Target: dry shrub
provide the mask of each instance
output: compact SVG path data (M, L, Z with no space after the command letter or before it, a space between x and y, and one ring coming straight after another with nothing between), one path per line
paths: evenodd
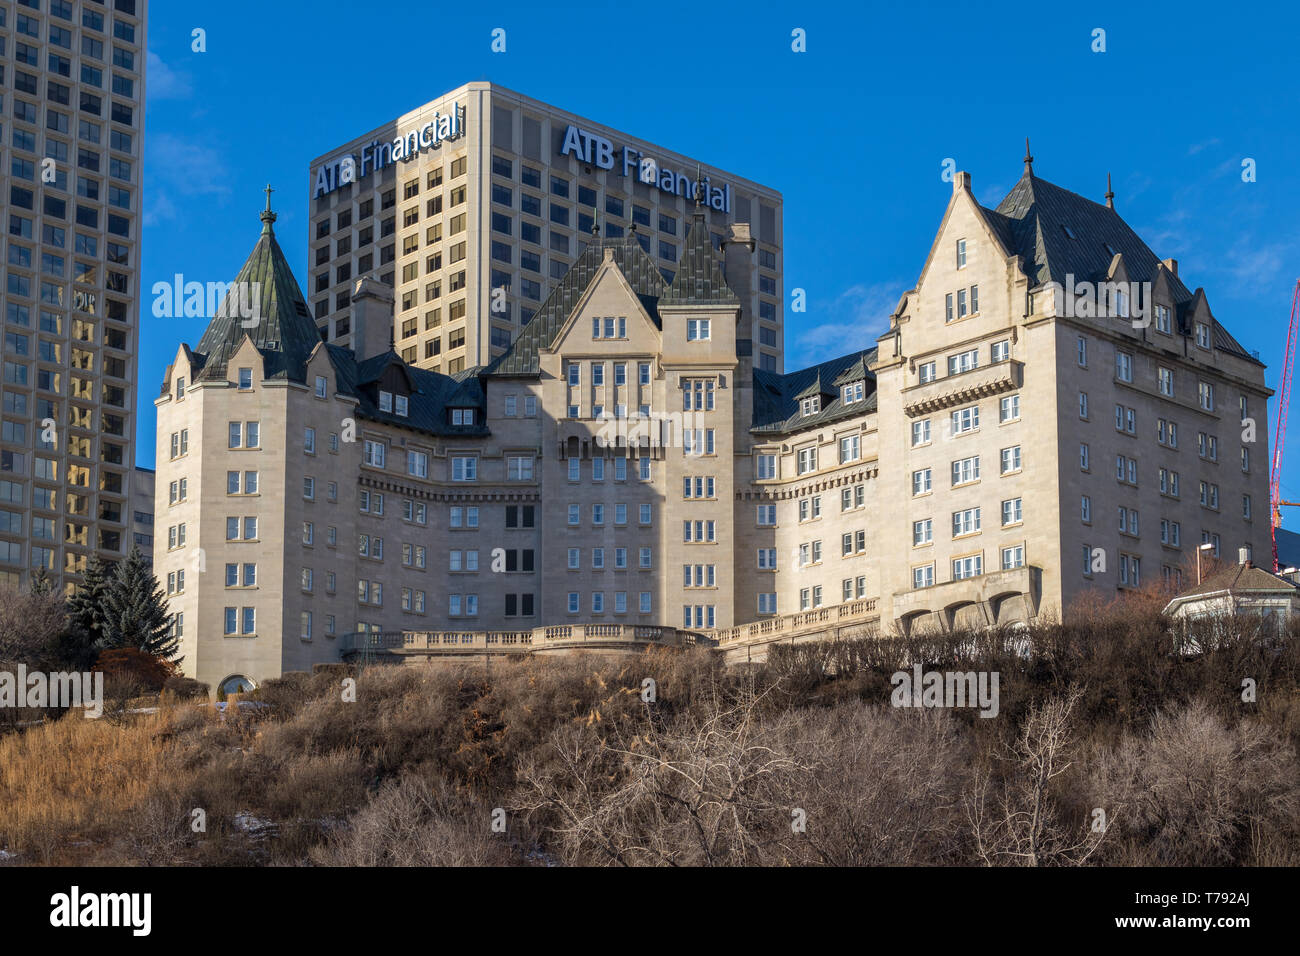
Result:
M131 678L148 692L158 693L170 679L179 676L178 665L157 656L142 651L137 648L113 648L100 653L92 670L104 673L106 683L114 678Z
M931 862L948 858L960 823L955 813L966 756L948 717L897 711L856 703L799 712L772 708L775 691L728 690L716 685L697 706L672 717L622 725L588 723L563 726L554 731L547 746L523 760L516 800L535 839L566 863L584 865L722 865L801 864L859 865Z
M276 819L304 818L317 822L360 806L365 800L366 769L359 752L354 748L321 754L299 755L282 764L269 774L260 808Z
M1296 838L1300 830L1300 771L1293 750L1256 721L1244 718L1226 724L1205 702L1196 701L1186 707L1156 716L1147 734L1128 734L1115 751L1101 755L1091 783L1097 805L1107 809L1118 839L1126 845L1115 852L1126 862L1159 865L1219 865L1261 863L1297 863Z
M507 834L492 831L492 808L463 794L439 776L427 781L411 774L385 784L366 805L347 821L346 827L309 852L312 863L324 866L477 866L505 865L515 860Z

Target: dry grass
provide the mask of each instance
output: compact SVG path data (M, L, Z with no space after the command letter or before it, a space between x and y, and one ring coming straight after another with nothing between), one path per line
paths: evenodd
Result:
M1300 857L1300 640L1269 644L1244 627L1217 633L1194 658L1177 655L1147 596L1018 635L994 633L781 648L764 667L726 672L705 652L650 652L633 660L524 659L483 669L370 668L358 673L356 702L343 701L344 668L268 682L246 707L235 701L225 712L166 696L161 712L109 721L71 717L0 736L0 846L25 864L212 865L478 865L555 863L607 865L1074 863L1293 865ZM905 660L940 668L997 670L1001 675L1000 718L891 709L889 676ZM1111 822L1104 839L1083 836L1096 807L1104 807ZM1040 826L1021 826L1026 805L1050 807ZM644 677L655 678L657 699L649 705L640 696ZM1241 701L1242 677L1257 681L1256 702ZM806 816L806 828L791 828L795 810ZM205 827L190 826L201 809Z

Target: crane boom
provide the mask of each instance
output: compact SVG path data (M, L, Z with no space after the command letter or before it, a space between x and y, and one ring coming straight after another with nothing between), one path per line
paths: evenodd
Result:
M1276 540L1276 531L1281 519L1281 495L1280 491L1281 467L1285 443L1293 369L1297 339L1297 322L1300 311L1300 278L1295 287L1289 321L1286 350L1278 390L1277 418L1274 433L1274 443L1270 474L1270 529L1272 540L1274 571L1279 570Z

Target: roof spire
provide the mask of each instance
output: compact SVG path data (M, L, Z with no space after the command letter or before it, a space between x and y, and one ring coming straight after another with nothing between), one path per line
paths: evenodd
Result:
M1032 165L1034 158L1030 151L1029 138L1026 136L1026 151L1024 161L1026 171L1032 175Z
M693 190L696 208L697 212L699 212L702 202L703 191L701 178L702 174L701 166L697 161L697 177L695 181Z
M1106 204L1107 208L1114 209L1113 199L1114 195L1111 184L1111 175L1108 171L1107 176L1107 191L1105 195Z
M265 188L266 198L266 206L260 217L263 224L263 234L273 234L273 230L272 226L277 218L276 214L271 210L271 193L274 191L268 182Z

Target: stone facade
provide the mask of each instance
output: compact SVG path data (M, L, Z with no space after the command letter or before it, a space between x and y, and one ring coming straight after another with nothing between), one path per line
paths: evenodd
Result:
M485 648L553 627L600 636L666 627L734 643L772 620L771 633L801 634L822 617L861 630L998 625L1055 613L1093 588L1107 595L1177 571L1200 540L1268 554L1264 368L1212 318L1203 291L1189 292L1112 210L1034 177L1030 168L996 211L978 205L961 173L915 288L905 293L876 346L784 375L756 368L746 339L748 301L730 289L752 278L755 242L741 223L716 250L703 216L694 219L671 283L633 237L593 237L509 350L485 366L451 376L409 365L392 349L392 290L367 278L354 284L348 314L357 351L318 340L315 322L276 245L268 210L262 237L237 281L260 281L265 305L256 329L218 318L194 350L181 346L158 401L158 488L185 476L189 494L157 517L155 565L180 620L187 671L212 685L262 679L338 658L360 632L423 647L449 641ZM1091 316L1053 282L1126 281L1140 301L1111 303L1120 315ZM1262 421L1251 442L1242 418Z

